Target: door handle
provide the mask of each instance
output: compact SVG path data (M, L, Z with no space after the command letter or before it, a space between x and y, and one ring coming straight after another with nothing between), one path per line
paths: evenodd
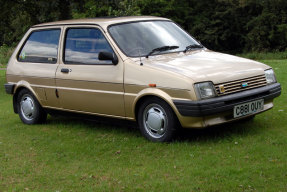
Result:
M71 71L67 68L62 68L61 71L63 73L69 73Z

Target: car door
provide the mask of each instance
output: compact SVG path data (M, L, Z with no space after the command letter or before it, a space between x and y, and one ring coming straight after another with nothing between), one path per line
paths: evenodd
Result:
M78 26L65 26L65 36L63 42L62 58L59 66L56 72L56 83L59 100L62 108L67 110L87 113L107 115L110 116L125 116L124 103L123 72L123 64L120 58L118 56L119 62L115 65L110 61L102 61L98 59L99 52L112 52L116 54L101 29L93 25L84 27L80 25Z

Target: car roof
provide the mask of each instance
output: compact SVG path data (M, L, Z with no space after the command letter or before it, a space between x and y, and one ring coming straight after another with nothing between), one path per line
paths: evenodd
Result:
M67 25L86 24L97 24L101 26L107 26L113 24L128 22L142 21L149 20L170 20L165 18L152 16L125 16L123 17L107 17L91 18L79 19L67 20L51 22L39 24L32 26L32 28L38 27L51 26Z

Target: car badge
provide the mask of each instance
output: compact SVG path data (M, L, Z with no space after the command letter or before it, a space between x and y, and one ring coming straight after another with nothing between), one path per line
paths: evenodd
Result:
M224 93L225 91L224 85L219 85L219 89L220 93Z
M247 83L242 83L241 85L243 88L248 87L248 83L246 82Z

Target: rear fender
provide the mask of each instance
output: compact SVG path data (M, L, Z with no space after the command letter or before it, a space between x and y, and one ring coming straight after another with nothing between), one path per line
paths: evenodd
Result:
M17 98L20 91L20 90L25 89L29 90L36 98L37 100L40 104L42 106L41 102L40 101L38 96L31 86L27 81L20 81L14 86L13 97L13 109L15 113L18 113L17 106Z

